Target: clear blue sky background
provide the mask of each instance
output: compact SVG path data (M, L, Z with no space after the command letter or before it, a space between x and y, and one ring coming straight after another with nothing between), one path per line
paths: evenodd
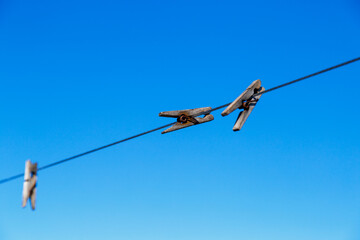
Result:
M358 0L296 1L88 1L49 1L1 0L0 5L0 179L23 171L25 160L30 158L41 166L167 123L172 120L158 117L160 111L210 106L215 107L233 100L254 80L260 78L266 89L359 56L360 30L360 4ZM39 173L37 211L21 208L22 178L0 186L0 240L32 239L43 240L73 239L190 240L246 239L251 240L320 240L360 240L360 98L360 62L345 67L271 93L264 95L241 132L233 133L232 129L237 113L224 118L217 111L213 122L164 135L157 132Z

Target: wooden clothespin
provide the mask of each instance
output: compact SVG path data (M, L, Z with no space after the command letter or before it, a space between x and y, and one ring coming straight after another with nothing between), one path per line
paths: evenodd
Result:
M162 132L162 134L170 132L177 130L195 125L200 124L214 120L214 118L212 114L210 114L211 110L211 107L205 107L203 108L199 108L182 110L172 111L168 111L159 113L159 116L164 117L168 117L177 118L177 122L174 125L167 129ZM204 117L199 117L197 116L202 116L200 115L204 115Z
M36 193L37 173L37 163L32 164L30 160L27 160L25 164L24 182L23 185L22 206L23 207L25 207L27 203L28 199L30 199L31 206L32 210L35 210Z
M253 82L246 90L227 107L221 114L222 116L226 116L228 115L237 109L244 109L240 113L233 128L233 131L239 131L243 126L245 122L254 108L256 104L259 100L261 96L261 94L254 96L254 94L257 94L262 92L265 91L265 88L261 87L261 81L258 79Z

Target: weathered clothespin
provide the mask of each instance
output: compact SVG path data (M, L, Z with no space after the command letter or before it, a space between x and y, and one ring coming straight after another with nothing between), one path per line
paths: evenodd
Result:
M34 211L35 209L36 193L37 173L37 163L32 164L30 160L27 160L25 164L24 182L23 185L22 206L23 207L25 207L27 203L28 199L30 199L31 207Z
M203 107L205 108L187 109L186 110L168 111L159 113L159 116L164 117L168 117L177 118L177 122L174 125L167 129L162 132L162 134L177 130L195 125L207 122L214 120L214 118L212 114L210 114L211 110L211 107ZM202 116L200 115L204 115L204 117L199 117L197 116Z
M261 92L265 91L265 90L261 85L261 81L259 80L255 80L246 90L227 107L221 114L222 116L226 116L228 115L237 109L243 109L243 110L239 115L233 128L233 131L239 131L243 126L256 104L259 100L261 96ZM255 96L254 95L254 94L260 94Z

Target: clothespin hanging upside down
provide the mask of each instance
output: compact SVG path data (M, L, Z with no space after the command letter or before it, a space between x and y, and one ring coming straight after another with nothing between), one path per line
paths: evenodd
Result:
M30 160L27 160L25 164L24 182L23 185L22 206L23 207L25 207L27 203L28 199L30 199L31 206L32 210L35 210L36 193L37 173L37 163L32 164Z
M211 107L202 107L204 108L199 108L182 110L172 111L161 112L160 111L159 116L164 117L168 117L177 118L177 122L174 125L167 129L162 132L162 134L177 130L195 125L207 122L214 120L214 118L212 114L210 114L211 110ZM204 115L204 117L198 117L202 115Z
M240 113L233 128L233 131L239 131L242 127L252 111L259 100L261 96L261 94L254 96L254 94L257 94L262 92L265 91L265 87L261 87L261 81L259 80L255 80L246 90L227 107L221 114L222 116L226 116L228 115L237 109L244 109Z

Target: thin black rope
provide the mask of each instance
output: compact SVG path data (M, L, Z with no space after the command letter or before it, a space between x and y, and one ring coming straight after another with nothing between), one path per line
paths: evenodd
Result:
M254 94L253 96L263 95L264 94L275 90L289 85L306 79L323 73L327 72L332 70L349 64L360 60L360 57L353 59L342 63L328 68L317 72L300 78L294 80L277 86L264 91L263 92Z
M148 131L129 137L112 143L96 148L80 154L72 156L73 157L66 158L62 160L51 163L42 167L38 168L38 171L44 170L51 167L64 163L69 161L98 151L115 145L122 143L141 136L157 131L170 126L174 124L175 123L171 123ZM11 177L0 180L0 184L2 184L18 178L23 177L24 173L20 173L22 174L15 175Z
M49 164L42 167L38 168L38 172L39 171L52 167L77 158L90 154L109 147L122 143L141 136L151 133L170 126L176 123L171 123L145 132L144 132L118 141L101 147L96 148L80 154ZM275 90L289 85L306 79L332 70L349 64L360 60L360 57L353 59L348 61L328 68L309 75L305 76L283 84L277 86L269 89L263 92L254 94L253 96L261 95ZM15 175L11 177L0 180L0 184L2 184L16 179L22 177L25 173L21 173L22 174ZM212 109L200 115L208 114L214 111L221 109L230 105L232 103L228 103Z
M269 89L262 92L257 93L252 96L253 97L267 93L278 89L292 84L309 78L315 76L332 70L349 64L360 60L360 57L353 59L334 66L327 68L317 72L311 74L294 80L280 85L274 87ZM228 106L232 103L231 102L229 103L228 103L212 109L206 112L205 114L208 114L212 112Z
M0 184L2 184L16 179L24 176L24 173L20 173L22 174L15 175L11 177L10 177L0 180Z

